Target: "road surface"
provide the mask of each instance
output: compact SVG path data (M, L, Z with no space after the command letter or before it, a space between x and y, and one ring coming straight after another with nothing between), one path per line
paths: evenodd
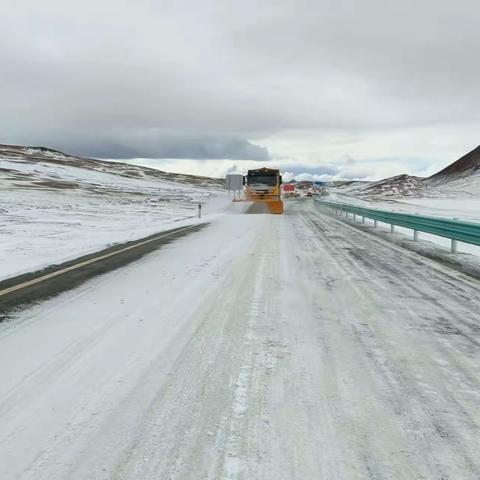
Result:
M225 214L204 229L168 245L127 266L90 280L77 288L21 312L0 326L0 476L1 480L114 479L302 479L350 480L355 479L479 479L480 473L480 300L478 283L321 213L310 201L289 203L284 216Z

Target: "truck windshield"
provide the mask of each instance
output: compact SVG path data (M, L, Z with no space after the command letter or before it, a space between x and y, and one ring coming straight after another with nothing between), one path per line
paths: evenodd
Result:
M252 176L248 176L248 185L253 185L260 184L270 186L275 186L277 183L277 179L276 175L256 175Z

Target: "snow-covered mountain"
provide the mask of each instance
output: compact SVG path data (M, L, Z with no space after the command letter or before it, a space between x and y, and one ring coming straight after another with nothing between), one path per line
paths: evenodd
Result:
M183 184L189 187L197 187L217 188L222 186L222 180L192 175L169 173L146 167L133 165L126 163L105 161L68 155L55 150L43 147L29 147L5 145L0 145L0 179L5 178L5 174L21 184L16 185L48 186L50 188L81 188L94 191L110 188L114 190L125 188L137 193L140 185L145 188L151 181L155 182L159 181L171 183L179 187ZM134 180L145 180L139 183ZM151 183L156 187L157 183Z
M469 177L478 177L480 180L480 146L479 146L442 170L427 179L427 184L443 184L448 183Z
M425 178L403 174L374 182L332 182L329 188L331 192L361 197L365 199L377 200L382 199L422 198L426 197L439 198L443 197L448 198L468 197L480 195L480 146L479 146L444 169L430 177Z
M473 150L441 171L430 177L424 178L406 175L401 175L374 182L349 181L345 182L333 182L328 186L329 200L357 204L365 206L402 212L461 219L480 223L480 146Z
M222 181L218 179L162 172L154 169L117 162L110 162L72 156L47 148L0 145L0 279L70 259L105 247L110 244L131 240L177 226L181 222L196 215L198 201L205 202L219 195L223 187Z
M425 181L420 177L403 174L369 184L362 189L362 195L389 197L404 196L411 197L424 196L426 189Z
M416 197L426 196L427 191L427 186L424 179L420 177L403 174L384 179L379 181L365 182L356 181L354 182L346 182L338 184L339 182L331 183L330 190L336 193L371 198L373 199L378 198Z
M480 196L480 146L479 146L444 169L425 180L429 191L435 191L439 192L441 196L450 197L476 197Z

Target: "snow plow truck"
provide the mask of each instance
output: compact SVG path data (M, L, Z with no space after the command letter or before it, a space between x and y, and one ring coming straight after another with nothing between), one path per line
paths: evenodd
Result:
M274 214L282 214L284 210L283 206L283 202L281 198L281 190L282 178L278 169L261 168L259 169L248 170L247 174L244 178L245 194L246 201L250 201L265 204L267 212Z

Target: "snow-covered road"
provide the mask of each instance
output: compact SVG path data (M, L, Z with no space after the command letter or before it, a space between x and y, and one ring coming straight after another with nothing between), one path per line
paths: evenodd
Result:
M81 287L29 309L0 326L0 476L1 480L114 479L302 479L350 480L355 479L480 479L480 284L321 213L309 201L289 203L284 216L228 214L218 217L209 227L166 246L135 263L87 282Z

